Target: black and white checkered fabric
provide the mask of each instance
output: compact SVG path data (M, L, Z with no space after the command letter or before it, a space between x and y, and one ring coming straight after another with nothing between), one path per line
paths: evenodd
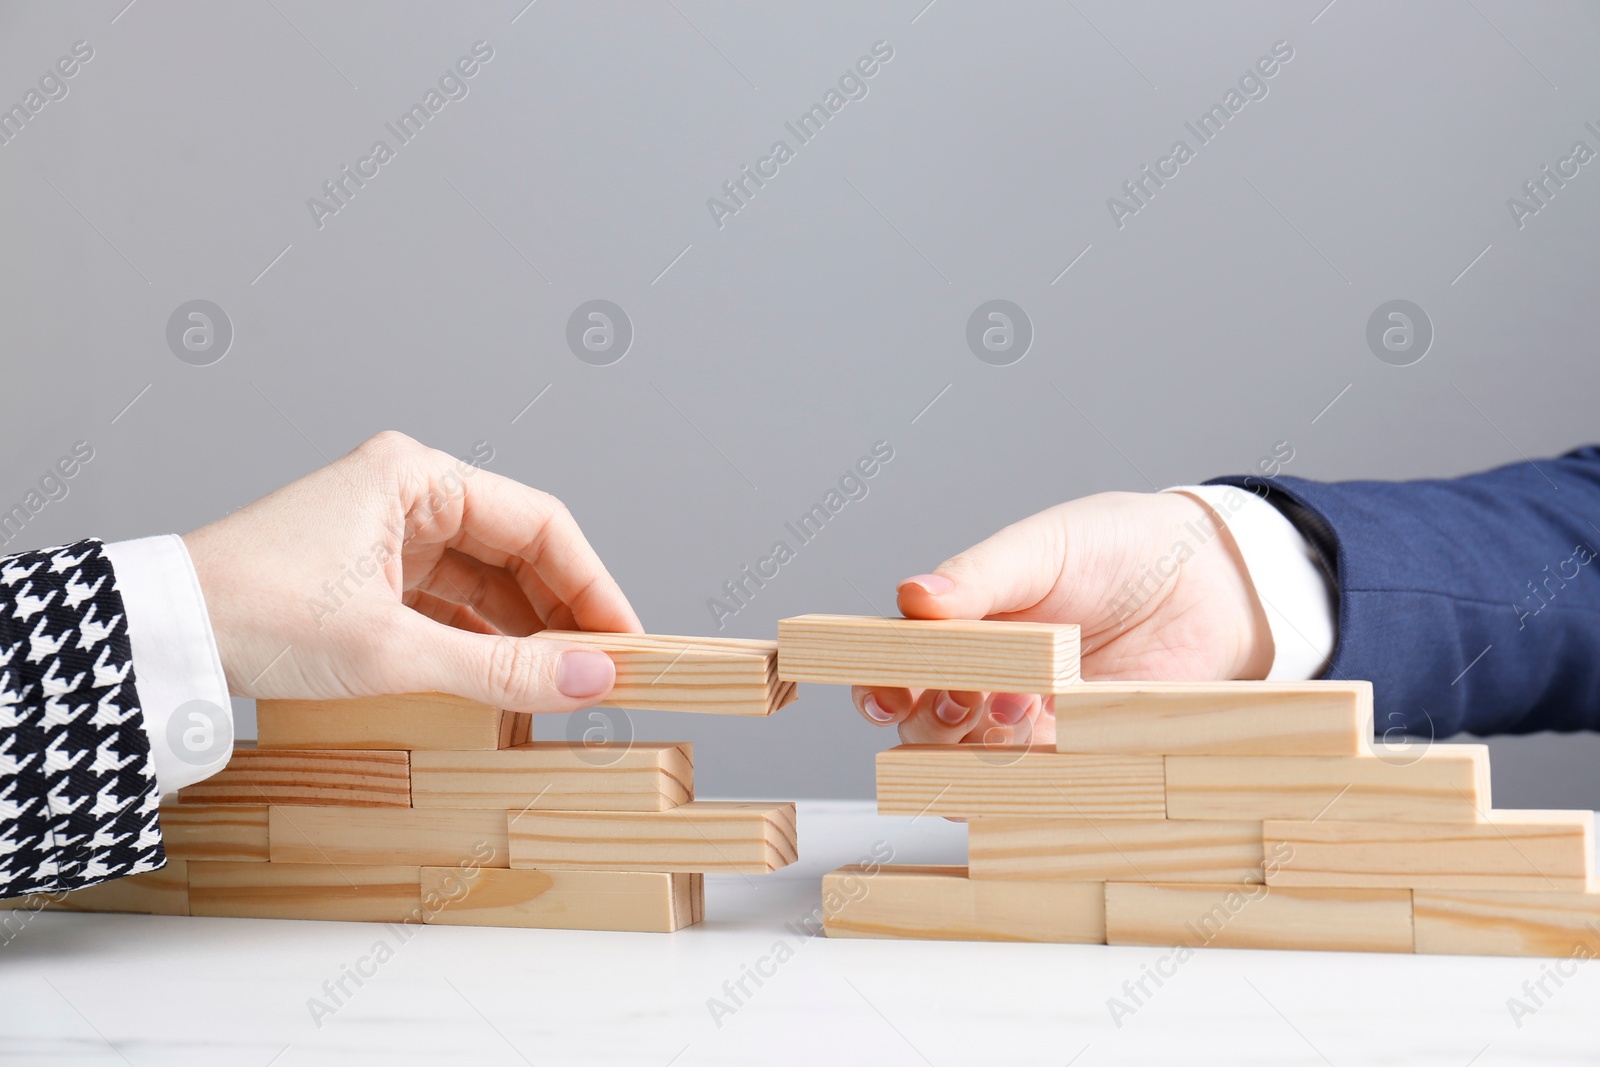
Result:
M79 888L116 877L156 869L166 863L158 823L159 794L137 693L127 624L113 569L98 540L0 558L0 897Z

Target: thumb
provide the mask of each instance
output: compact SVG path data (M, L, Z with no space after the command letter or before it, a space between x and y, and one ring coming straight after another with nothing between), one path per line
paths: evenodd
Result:
M1052 508L1004 528L992 536L939 565L932 574L914 576L901 582L898 588L898 607L907 618L948 619L979 619L995 615L1027 612L1046 598L1060 579L1066 555L1066 535L1064 525Z
M615 680L615 665L603 651L572 642L471 632L438 623L408 610L395 638L386 644L379 670L392 692L439 691L467 697L505 710L543 713L566 712L595 703L611 690Z

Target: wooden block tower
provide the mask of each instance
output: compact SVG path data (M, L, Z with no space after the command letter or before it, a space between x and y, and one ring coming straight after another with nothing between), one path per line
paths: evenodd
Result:
M837 937L956 939L1583 957L1600 956L1600 887L1595 876L1593 813L1585 811L1498 811L1491 807L1487 747L1477 744L1373 746L1372 686L1365 682L1086 683L1077 679L1077 627L1005 622L933 622L809 615L780 623L778 675L784 680L1053 694L1058 738L1055 748L901 745L877 757L879 813L962 817L968 820L968 865L843 868L825 876L825 930Z
M257 704L259 742L239 745L223 772L187 788L161 809L168 866L52 898L16 898L0 906L185 915L669 932L700 921L704 910L703 874L710 872L767 873L796 861L796 830L793 804L696 801L689 743L599 744L532 740L532 715L507 712L452 696L426 693L336 701L263 700ZM776 678L776 642L558 632L544 636L599 646L618 664L609 706L766 716L795 698L795 686Z

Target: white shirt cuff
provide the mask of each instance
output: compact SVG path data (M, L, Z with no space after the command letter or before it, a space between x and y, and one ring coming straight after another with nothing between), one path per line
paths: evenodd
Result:
M164 794L207 778L224 767L232 750L232 712L227 683L197 575L185 545L179 535L169 534L103 545L103 552L112 564L126 614L137 688L159 790Z
M1181 491L1204 501L1223 519L1240 551L1251 581L1266 612L1274 645L1274 659L1266 680L1305 680L1321 676L1331 658L1336 641L1337 618L1336 591L1317 562L1307 539L1278 509L1255 494L1235 486L1178 486L1164 491Z

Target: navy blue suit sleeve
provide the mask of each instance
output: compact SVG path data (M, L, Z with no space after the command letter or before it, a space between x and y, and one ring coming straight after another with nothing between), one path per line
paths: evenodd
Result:
M1312 542L1338 586L1338 641L1324 677L1372 680L1379 728L1445 736L1463 731L1481 734L1600 730L1600 448L1592 445L1554 459L1523 462L1452 480L1320 483L1292 477L1226 477L1214 481L1253 489L1280 508Z

